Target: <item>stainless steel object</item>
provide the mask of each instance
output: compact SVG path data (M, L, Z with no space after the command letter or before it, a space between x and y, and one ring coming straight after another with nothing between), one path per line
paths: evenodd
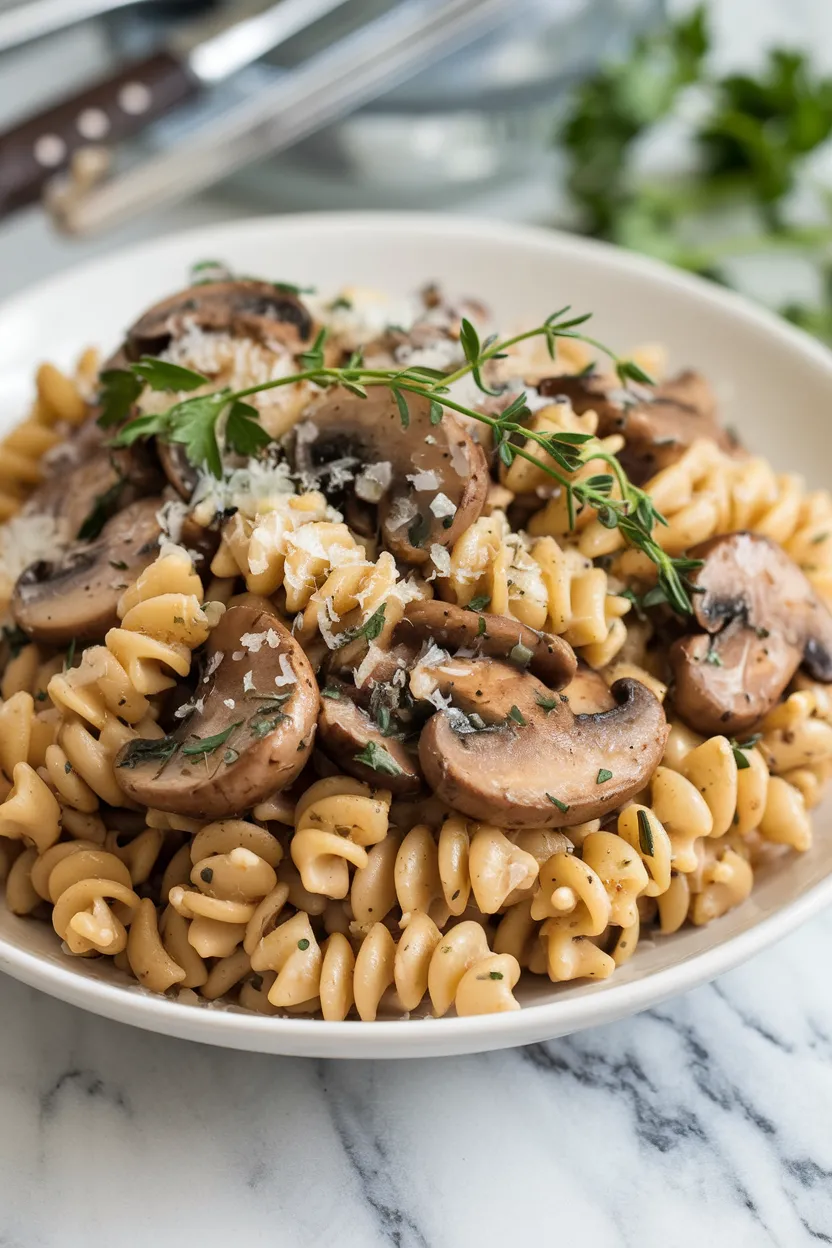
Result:
M342 117L443 55L453 52L510 15L504 0L410 0L311 58L200 132L104 183L52 198L50 207L56 221L69 233L86 234L110 227L140 213L184 197L268 154L284 150L338 117Z
M151 2L151 0L28 0L0 13L0 53L16 48L88 20ZM190 0L178 0L185 12Z
M131 138L203 90L231 76L344 4L347 0L282 0L266 9L200 39L177 40L140 61L122 66L115 75L88 86L0 134L0 216L34 202L51 176L71 165L76 154L94 144L109 144Z

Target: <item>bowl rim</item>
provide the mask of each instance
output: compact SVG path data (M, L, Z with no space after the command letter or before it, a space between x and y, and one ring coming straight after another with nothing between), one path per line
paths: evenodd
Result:
M741 932L671 965L622 984L612 981L589 985L577 995L528 1005L514 1012L457 1018L378 1021L369 1026L358 1021L332 1022L297 1017L281 1018L252 1014L226 1006L193 1006L133 987L78 975L70 965L15 946L0 935L0 969L31 986L100 1015L171 1036L245 1050L317 1057L394 1058L468 1053L540 1041L618 1019L690 989L728 971L809 919L832 900L832 872L798 896ZM0 304L0 319L35 307L72 283L103 276L111 264L129 258L139 265L145 257L159 264L186 245L196 253L206 241L214 251L241 231L290 235L337 231L340 237L383 229L387 237L491 241L555 255L567 252L657 285L683 292L704 309L717 308L791 351L822 374L832 390L832 352L800 330L738 294L652 259L602 242L556 230L452 214L377 211L259 215L177 231L140 244L129 245L71 267L22 290Z

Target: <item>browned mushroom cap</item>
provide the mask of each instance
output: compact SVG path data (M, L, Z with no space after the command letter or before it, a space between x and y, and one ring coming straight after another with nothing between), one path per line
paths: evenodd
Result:
M707 381L698 373L686 370L654 387L631 385L625 390L596 374L583 375L564 375L543 379L538 388L541 396L554 398L562 395L569 399L577 414L593 409L599 417L598 433L601 437L620 432L626 444L619 455L622 465L635 484L642 484L658 471L679 459L692 442L699 438L709 438L726 451L735 450L736 442L718 422L715 397Z
M10 609L18 626L36 641L57 645L76 639L85 642L103 639L108 629L118 624L117 604L126 587L156 558L161 530L157 517L162 499L152 498L135 503L121 511L104 526L99 539L90 544L75 544L59 559L53 562L41 561L31 565L18 577Z
M406 642L431 640L443 648L453 650L462 648L472 650L476 656L510 659L539 678L551 689L560 689L574 678L576 670L576 657L571 647L560 637L534 630L512 618L469 610L438 600L411 601L394 633L394 641Z
M236 280L202 284L185 289L153 306L128 330L125 342L125 355L134 360L145 354L157 355L192 324L204 330L256 338L266 345L283 342L291 346L308 339L312 328L312 317L300 300L288 290L264 281L252 280Z
M193 716L170 736L160 740L131 742L116 756L115 775L126 795L145 805L195 818L214 819L240 814L289 785L301 771L311 753L319 707L318 685L303 650L277 618L254 607L230 607L213 631L206 648L206 675L198 687ZM295 681L285 683L288 669Z
M489 476L484 452L452 414L446 411L438 425L430 424L431 402L425 395L406 394L409 417L406 428L393 393L387 387L371 387L365 400L341 388L330 391L304 424L305 432L310 424L317 428L316 440L295 443L295 459L299 462L301 445L311 467L349 455L364 464L390 465L390 484L379 503L382 528L386 544L399 557L415 564L428 561L432 544L448 547L479 517L486 498Z
M662 706L650 691L632 679L619 680L611 688L615 709L592 714L574 714L571 707L530 674L519 676L513 665L490 659L453 661L451 676L434 669L434 688L452 698L455 710L437 712L420 733L419 756L427 783L441 799L471 817L510 827L567 827L601 816L622 804L645 786L661 759L668 730ZM466 731L460 712L478 715L487 730ZM419 690L411 679L411 689L417 697Z
M832 683L832 615L802 572L777 543L753 533L741 532L715 538L691 549L690 556L704 560L703 567L690 573L690 580L701 592L692 594L693 619L705 631L681 639L671 647L670 660L675 682L674 703L685 722L700 732L735 735L749 728L774 705L801 663L815 680Z
M417 758L399 740L382 734L371 715L353 700L357 691L339 682L330 681L322 698L318 721L318 742L322 749L344 772L376 787L382 784L396 795L412 795L422 788L422 777ZM376 766L357 760L355 755L362 754L375 758Z

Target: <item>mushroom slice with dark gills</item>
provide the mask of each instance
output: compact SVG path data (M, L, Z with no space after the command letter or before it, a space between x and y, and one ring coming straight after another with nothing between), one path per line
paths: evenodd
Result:
M158 497L135 502L121 511L105 524L99 538L91 544L76 543L55 562L40 561L25 569L17 581L10 609L18 626L35 641L59 646L74 639L84 642L102 640L108 629L118 625L117 604L125 589L158 555L161 530L157 516L162 502Z
M520 675L512 664L490 659L468 660L453 659L431 668L417 667L411 675L410 688L414 697L450 697L451 705L433 715L421 732L418 755L429 787L446 803L473 818L508 827L567 827L597 818L620 806L645 786L661 759L669 729L660 703L641 683L626 678L612 685L613 709L587 714L574 714L569 703L530 674Z
M302 770L312 750L320 702L317 681L302 649L278 618L255 607L237 606L228 609L212 632L206 650L205 674L197 687L191 717L167 738L129 743L116 757L115 774L124 794L143 805L195 818L216 819L241 814L292 783Z
M451 413L445 411L439 424L431 424L431 400L425 395L401 392L408 408L406 422L391 389L380 386L368 388L366 400L340 388L329 391L321 402L307 411L307 419L295 432L293 457L297 468L306 474L320 475L327 464L337 459L349 463L356 478L356 493L365 498L367 482L376 484L373 501L378 501L381 527L385 543L398 558L421 565L430 559L431 546L449 547L480 515L488 492L489 474L484 451Z
M343 683L330 680L323 692L318 720L318 743L323 752L347 774L375 786L382 785L395 794L404 796L416 794L424 785L417 755L395 736L385 735L372 713L357 703L358 691Z
M299 299L289 291L266 281L252 280L233 280L205 283L185 289L155 305L140 317L127 332L124 349L127 359L136 360L143 355L157 355L193 326L206 331L256 339L267 346L282 343L291 349L308 340L313 324L311 314Z
M799 568L776 542L752 533L738 532L712 539L689 550L690 557L703 560L702 567L688 574L692 585L693 624L701 630L674 642L669 654L675 683L673 701L682 719L700 733L734 735L752 727L776 703L799 667L803 666L814 680L832 683L832 614Z
M567 397L577 415L592 410L598 415L598 437L619 433L626 443L617 457L634 484L642 484L660 470L677 461L695 440L707 437L728 453L736 449L736 442L717 419L715 396L704 376L687 369L655 386L629 385L626 389L597 373L554 376L541 381L538 388L541 397Z
M560 637L534 630L512 618L469 610L436 599L415 601L405 608L404 616L394 631L394 641L411 644L430 640L447 650L465 649L477 656L508 659L540 678L549 688L560 689L575 676L577 660L571 646Z

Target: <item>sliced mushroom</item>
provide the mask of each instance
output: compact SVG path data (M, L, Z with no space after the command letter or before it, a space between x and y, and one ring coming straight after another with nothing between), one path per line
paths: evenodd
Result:
M689 574L696 591L692 596L693 620L703 631L680 639L671 647L670 660L675 682L674 703L685 722L701 733L735 735L748 729L772 708L801 664L817 681L832 682L832 615L804 575L777 543L753 533L742 532L714 538L690 550L690 556L704 561L702 567Z
M102 520L113 516L118 510L151 493L158 494L162 484L161 476L145 447L140 445L118 450L102 446L100 432L86 427L68 442L66 455L58 457L49 465L49 473L27 502L26 513L52 516L72 539L81 532L85 524L93 515L100 513Z
M601 437L617 433L623 435L626 444L618 456L630 479L641 485L661 469L678 460L691 443L699 438L709 438L729 453L736 448L736 441L719 423L716 412L716 399L706 379L696 372L685 370L654 387L631 385L625 390L596 373L557 376L542 380L538 388L541 396L554 398L561 395L569 399L576 414L594 410L599 418L598 433Z
M126 356L134 360L145 354L156 355L165 350L172 340L194 325L204 330L256 338L268 346L280 341L291 347L309 339L312 328L312 316L301 301L289 291L266 281L250 280L236 280L201 284L185 289L153 306L128 330L125 343Z
M417 758L397 739L382 734L371 715L352 699L356 692L345 685L330 682L329 695L322 697L318 721L318 743L323 750L344 772L376 787L380 785L398 795L407 796L418 792L422 786L422 777ZM373 767L356 759L357 754L375 753L381 766Z
M108 629L118 624L117 604L126 587L156 558L161 530L157 516L161 502L160 498L143 499L127 507L105 524L99 539L90 544L75 544L56 562L42 561L31 565L18 577L11 605L12 614L18 626L37 642L59 645L75 639L84 642L102 640Z
M473 651L474 655L508 659L529 670L551 689L560 689L575 677L577 661L573 650L561 637L534 630L512 618L469 610L435 599L410 602L394 633L394 641L408 643L431 640L445 649Z
M426 780L437 796L470 817L509 827L567 827L599 817L621 805L645 786L661 759L668 731L662 705L641 683L628 679L616 681L611 690L616 706L600 713L575 715L570 706L530 674L520 676L511 664L489 659L454 661L448 675L435 668L432 686L453 700L453 709L436 712L421 731L419 757ZM468 731L463 717L475 713L486 730ZM418 697L421 689L411 679L411 691ZM421 681L430 680L430 674L419 672Z
M379 503L381 525L386 544L398 557L416 564L427 562L432 544L448 547L480 516L487 494L489 477L485 453L453 415L446 411L438 424L431 424L431 400L423 395L407 393L408 421L406 428L394 395L387 387L371 387L365 400L341 388L327 393L321 404L310 411L303 427L304 436L295 440L294 455L297 466L312 471L336 459L346 458L365 464L390 464L390 484ZM308 436L310 425L318 431L312 441Z
M583 662L579 661L574 677L561 691L574 714L594 713L613 709L616 703L609 686L602 676Z
M164 740L130 742L116 757L115 775L124 793L146 806L196 818L215 819L241 814L292 783L304 767L312 749L320 700L315 676L299 644L277 618L255 607L239 606L229 608L211 634L206 651L206 673L198 687L193 715ZM286 684L287 667L295 679Z
M167 479L182 499L189 502L199 480L197 470L188 458L183 445L156 439L156 448L160 463Z

